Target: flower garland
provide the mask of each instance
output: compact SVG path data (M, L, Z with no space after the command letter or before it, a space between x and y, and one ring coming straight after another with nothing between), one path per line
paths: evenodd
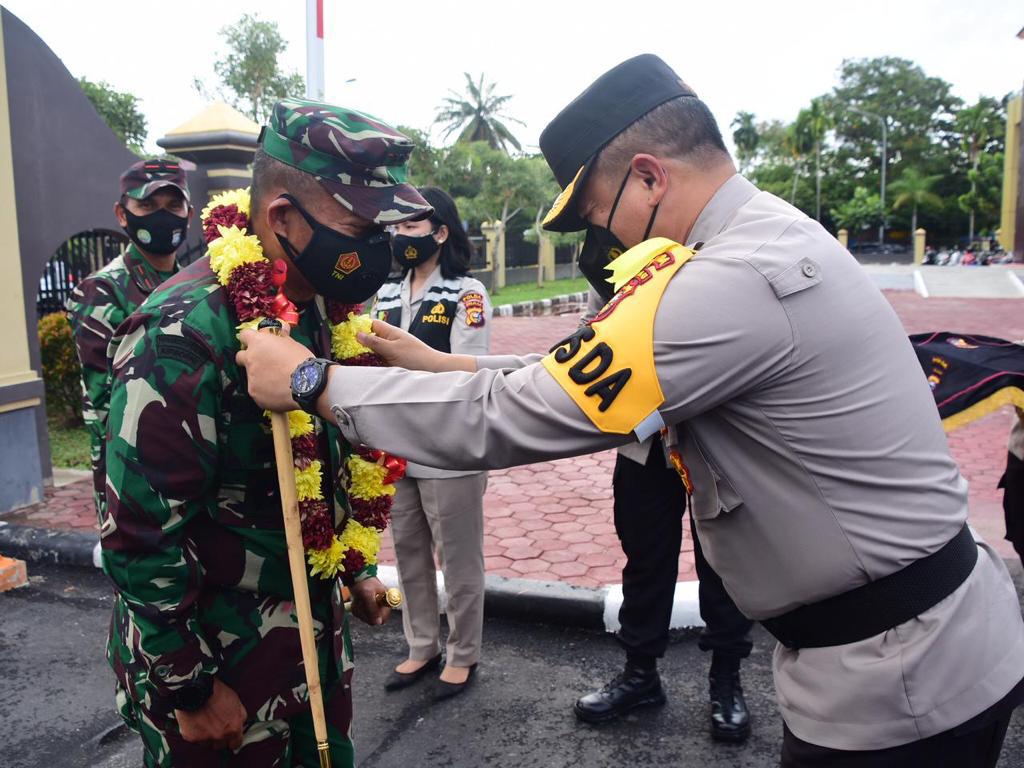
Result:
M304 411L294 410L288 416L303 540L311 575L329 579L340 575L345 584L351 584L358 571L377 562L381 534L389 523L395 481L405 474L405 461L373 449L356 449L345 462L350 513L339 532L333 524L333 505L323 498L323 463L319 456L315 419ZM273 266L265 257L259 239L249 232L250 195L248 189L224 192L214 196L202 212L203 233L208 246L210 266L223 286L239 319L239 330L258 326L264 318L278 318L294 324L299 316L281 290L285 275L282 261ZM384 362L356 339L356 332L370 333L371 318L360 315L362 306L327 302L333 359L344 365L382 366Z

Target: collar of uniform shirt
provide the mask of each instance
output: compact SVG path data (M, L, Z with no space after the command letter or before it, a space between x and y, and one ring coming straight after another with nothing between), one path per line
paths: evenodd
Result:
M737 173L724 183L715 193L702 210L691 229L686 245L691 248L697 243L706 242L726 228L737 210L759 192L758 188Z
M426 281L421 287L418 297L413 297L411 293L411 284L414 272L414 269L409 269L404 276L400 293L401 298L405 299L407 303L411 304L418 300L422 300L428 289L443 279L442 271L438 262L433 271L428 277Z

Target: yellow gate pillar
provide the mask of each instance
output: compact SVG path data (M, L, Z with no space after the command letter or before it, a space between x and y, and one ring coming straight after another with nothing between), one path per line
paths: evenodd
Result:
M555 251L554 244L550 236L543 233L539 233L538 265L539 264L538 276L540 284L544 281L553 281L556 279L555 268Z
M838 230L837 237L840 244L843 248L848 248L848 230L844 228Z
M922 228L918 228L914 233L914 243L913 256L915 264L923 264L926 245L926 230Z
M42 405L43 385L38 373L32 369L23 284L16 197L3 33L0 27L0 326L3 330L3 342L0 346L0 513L41 501L43 481L36 426L36 412Z
M499 220L486 221L481 224L481 230L486 239L486 254L489 267L493 270L492 279L492 290L496 292L505 286L505 259L504 224Z

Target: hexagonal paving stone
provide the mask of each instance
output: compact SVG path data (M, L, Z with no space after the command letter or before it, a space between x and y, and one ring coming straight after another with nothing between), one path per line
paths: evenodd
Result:
M561 577L583 576L588 573L588 568L583 564L575 561L569 562L558 563L551 565L549 570L553 573Z
M536 573L549 570L551 564L539 559L533 560L519 560L511 564L511 568L519 573L528 574L526 573L536 574Z

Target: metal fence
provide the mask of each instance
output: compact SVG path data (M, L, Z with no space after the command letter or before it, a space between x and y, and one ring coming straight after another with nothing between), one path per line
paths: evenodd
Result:
M126 236L115 232L100 230L82 232L64 242L47 264L40 279L36 304L38 318L63 309L66 300L78 282L122 254L128 241Z

